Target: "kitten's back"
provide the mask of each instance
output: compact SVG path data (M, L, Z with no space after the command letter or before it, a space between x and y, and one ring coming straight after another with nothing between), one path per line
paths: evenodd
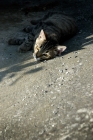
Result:
M51 14L48 18L43 21L44 23L44 24L48 25L48 28L47 25L45 31L46 30L50 27L51 30L53 27L53 31L64 40L65 39L67 39L71 37L77 33L77 27L76 23L74 19L65 15L60 14L56 13L55 14Z

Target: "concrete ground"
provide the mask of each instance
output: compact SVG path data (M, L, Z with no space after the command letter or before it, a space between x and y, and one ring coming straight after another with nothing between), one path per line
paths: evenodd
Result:
M21 31L25 26L30 24L31 17L32 18L40 16L45 13L41 12L35 13L35 12L25 16L20 10L12 8L6 8L0 10L0 140L93 140L93 5L90 0L86 0L86 4L84 0L82 1L73 2L69 1L67 4L65 1L58 6L51 10L60 10L64 13L68 14L76 19L79 29L79 31L77 35L65 43L68 48L67 52L61 56L51 60L38 63L34 61L31 51L26 53L17 53L17 46L8 46L7 42L9 38L18 36L21 37L25 37L28 35Z

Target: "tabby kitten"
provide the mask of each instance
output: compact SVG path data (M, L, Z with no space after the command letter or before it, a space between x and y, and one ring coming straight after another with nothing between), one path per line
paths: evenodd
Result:
M27 32L29 32L29 35L27 40L25 39L10 39L8 43L14 45L20 45L18 49L19 52L25 52L31 49L33 49L33 56L35 59L36 60L45 60L53 58L57 56L57 55L61 55L62 52L66 50L66 46L62 46L62 43L66 40L74 36L77 32L77 27L75 21L71 18L67 16L63 15L60 13L47 13L42 19L36 20L32 20L31 23L34 26L30 28L27 28L23 29Z

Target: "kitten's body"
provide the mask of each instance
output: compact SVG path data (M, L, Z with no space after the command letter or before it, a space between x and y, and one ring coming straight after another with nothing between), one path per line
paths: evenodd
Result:
M29 36L28 39L22 42L21 40L19 44L21 44L19 48L19 51L27 51L31 49L35 50L34 51L34 56L37 60L38 57L40 60L53 58L54 57L59 54L67 48L62 46L57 46L63 43L66 40L70 38L76 34L77 32L77 27L75 21L71 18L67 16L57 13L49 13L41 19L37 20L34 20L30 22L35 26L25 30L29 32ZM9 43L10 44L16 44L14 40L10 40Z

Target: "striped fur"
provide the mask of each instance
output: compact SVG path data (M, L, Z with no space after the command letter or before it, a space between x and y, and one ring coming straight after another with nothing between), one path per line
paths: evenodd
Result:
M39 58L40 60L53 58L54 57L57 55L59 50L58 50L57 46L62 45L63 42L68 39L74 36L77 32L77 26L74 20L74 19L64 15L56 13L51 13L53 14L48 15L41 20L38 21L38 24L41 24L40 29L39 27L37 31L39 30L39 34L35 41L34 46L34 57ZM44 35L44 40L40 43L40 39L42 39L43 37ZM66 50L62 48L64 48L64 47L63 45L61 49ZM40 31L43 30L43 36L42 33ZM39 40L39 36L41 36L41 37ZM35 25L35 20L34 23Z
M43 18L36 20L31 21L31 25L32 24L35 26L32 28L26 29L29 33L30 35L27 40L23 41L19 48L19 51L27 51L33 48L34 52L33 55L35 59L39 60L43 60L53 58L57 55L61 54L66 48L67 47L61 46L63 42L72 37L77 33L77 26L73 18L71 18L67 16L63 15L60 13L47 13ZM15 42L14 40L14 44L17 42L18 43L16 40ZM11 43L9 44L13 44L13 43ZM10 40L9 42L11 42Z

